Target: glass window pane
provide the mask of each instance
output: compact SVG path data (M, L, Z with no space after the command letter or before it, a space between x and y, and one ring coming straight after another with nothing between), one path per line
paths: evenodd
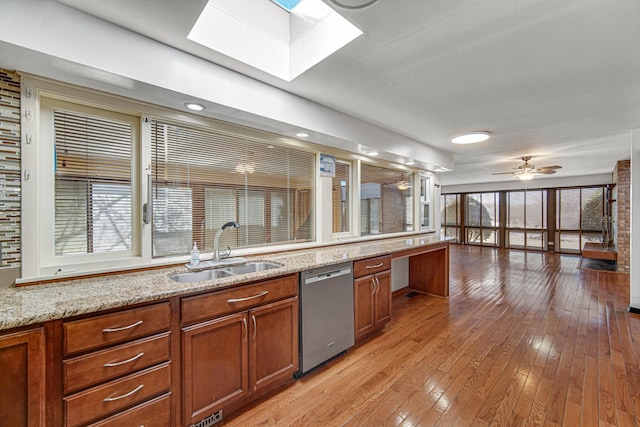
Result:
M560 250L564 252L578 252L581 250L580 239L580 235L577 233L564 233L560 232Z
M558 199L559 203L557 227L562 230L580 230L580 189L562 189L558 191Z
M543 249L545 246L544 237L544 233L540 232L531 231L527 231L526 236L526 247L534 249Z
M153 191L153 226L152 230L153 256L162 256L180 254L184 254L186 249L190 251L194 240L192 236L192 198L191 189L185 188L178 188L156 187ZM203 228L199 226L198 233L204 233Z
M276 139L273 135L228 124L206 128L194 127L190 125L153 121L151 125L152 143L152 175L154 188L190 188L191 203L183 205L192 221L192 237L202 249L213 250L213 237L222 225L229 221L239 221L240 229L228 228L220 237L220 248L227 246L234 248L260 246L276 243L309 241L314 239L313 193L315 154L272 144ZM192 240L186 248L176 242L172 254L187 254L191 251ZM153 256L164 256L170 253L156 251Z
M526 229L544 229L546 224L545 219L546 215L543 215L544 201L544 196L546 192L540 191L528 191L526 194Z
M508 211L507 227L514 228L525 228L525 191L514 191L507 193Z
M479 227L481 224L481 214L482 210L481 199L481 194L469 194L467 197L467 222L468 226L475 227Z
M350 232L349 221L350 217L349 208L349 203L350 197L349 193L351 170L351 164L340 160L336 160L335 171L335 176L332 180L332 221L333 233Z
M270 241L275 242L284 242L292 240L292 232L290 212L291 212L292 196L290 192L286 191L274 191L270 193L271 213L271 237Z
M82 106L64 103L68 108L53 108L55 156L55 255L95 253L132 250L132 188L131 183L133 146L135 137L133 123L110 118L112 113Z
M603 190L600 186L599 188L586 188L582 189L582 230L595 231L602 231L603 203Z
M413 230L413 175L409 173L363 164L361 168L361 235L384 234Z
M508 241L509 247L517 247L521 248L525 247L525 233L522 231L518 231L510 230L508 233Z

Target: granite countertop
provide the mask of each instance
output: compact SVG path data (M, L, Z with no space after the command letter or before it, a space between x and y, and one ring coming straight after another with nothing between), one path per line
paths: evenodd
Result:
M280 268L200 282L186 283L179 283L171 279L171 275L188 271L186 267L172 267L133 273L111 274L100 277L82 278L61 282L0 290L0 330L135 304L159 300L170 297L220 289L248 282L276 277L346 261L350 261L438 244L447 241L434 234L422 234L402 237L335 245L324 247L265 255L258 257L247 257L248 261L267 261L283 264Z

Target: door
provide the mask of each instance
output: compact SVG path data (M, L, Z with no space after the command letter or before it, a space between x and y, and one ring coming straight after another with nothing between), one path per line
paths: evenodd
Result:
M222 407L242 398L248 393L248 320L247 311L182 328L183 349L183 404L184 424L192 424L212 414Z
M298 371L298 298L294 297L282 301L270 304L249 311L250 335L250 391L256 391L274 382L293 377L294 372Z
M4 425L2 420L11 420L11 426L39 426L44 425L45 381L44 375L45 361L45 342L42 328L0 336L0 389L2 393L0 400L0 424Z
M368 275L354 280L354 298L355 320L355 335L356 339L367 334L375 329L374 312L374 293L376 289L374 275Z
M375 292L375 298L374 323L376 328L382 328L386 322L388 322L391 318L391 275L390 271L380 273L376 274L377 288Z

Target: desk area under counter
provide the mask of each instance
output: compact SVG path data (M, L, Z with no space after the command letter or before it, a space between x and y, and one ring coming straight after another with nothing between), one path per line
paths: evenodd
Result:
M24 347L29 364L18 366L18 373L11 378L14 384L23 376L27 380L24 387L11 394L10 400L0 398L0 413L8 413L18 406L25 408L23 419L31 421L23 425L110 425L132 417L144 416L154 421L167 416L169 425L190 425L199 419L198 411L189 411L185 401L189 383L184 380L184 345L181 335L186 330L183 309L184 301L195 296L212 295L250 285L261 285L286 277L297 280L298 273L305 270L352 261L355 268L365 261L382 257L396 261L408 263L408 272L402 272L409 290L445 297L449 294L449 242L431 234L425 234L334 245L296 251L268 254L255 258L282 265L274 269L194 283L178 283L171 279L171 275L187 272L182 266L131 273L113 274L89 278L79 278L63 282L0 290L0 363L15 365L11 350ZM151 335L113 346L109 343L70 356L65 339L65 326L100 318L118 318L128 313L142 312L167 307L162 316L168 323ZM77 387L67 383L68 365L75 358L82 361L104 355L106 361L116 349L137 345L138 341L164 343L163 355L147 365L141 364L138 348L113 356L118 365L132 356L142 369L115 375L106 382L96 379ZM77 399L107 386L115 388L104 395L120 404L130 397L141 397L112 410L89 414L84 418L68 413ZM278 304L278 312L287 323L295 326L288 314L298 315L296 310L288 309L297 296L288 292L267 307ZM254 336L251 327L255 321L250 312L248 320L240 321L240 331L244 328ZM138 319L132 319L108 326L119 328L137 324ZM153 376L143 388L138 385L147 371ZM291 344L293 353L285 359L293 361L297 354L296 344ZM390 287L372 286L378 293L383 289L390 294ZM293 380L282 377L281 385ZM385 324L391 315L381 317ZM295 371L292 363L286 372ZM203 411L202 416L206 418L209 412ZM239 316L235 313L224 316Z

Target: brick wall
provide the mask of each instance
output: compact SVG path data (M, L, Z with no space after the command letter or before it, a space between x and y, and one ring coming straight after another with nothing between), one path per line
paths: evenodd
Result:
M1 267L11 266L16 267L20 266L21 248L21 200L20 196L21 180L20 140L21 136L20 123L20 77L15 73L0 69L0 225Z
M618 161L614 173L614 182L616 185L615 191L616 207L615 214L616 244L618 271L630 272L630 220L631 222L630 211L631 206L630 201L630 182L631 164L630 160Z

